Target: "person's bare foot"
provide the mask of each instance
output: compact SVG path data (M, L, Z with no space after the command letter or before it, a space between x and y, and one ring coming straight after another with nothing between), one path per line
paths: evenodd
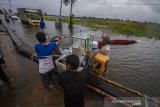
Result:
M49 85L49 88L53 91L57 90L56 89L54 85Z

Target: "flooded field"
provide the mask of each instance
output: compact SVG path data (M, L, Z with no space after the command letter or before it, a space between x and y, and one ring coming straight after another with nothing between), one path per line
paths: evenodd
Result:
M139 40L142 42L136 44L123 46L125 45L111 45L111 50L110 59L109 63L108 70L105 75L107 79L108 78L132 89L138 90L139 91L149 96L154 97L160 97L159 89L160 85L160 55L160 41L158 40L143 38L133 37L135 36L129 37L117 34L108 33L107 35L109 35L111 39L134 39ZM39 26L33 26L23 25L19 20L17 21L11 25L16 32L15 33L26 43L30 46L33 47L36 42L35 34L39 31L40 31ZM68 44L64 46L68 46L71 45L71 36L80 32L81 31L86 32L91 31L89 28L87 28L80 26L75 26L75 27L71 32L68 28L68 24L63 24L63 29L62 27L63 34L68 38L65 38L65 40L63 44ZM48 37L59 35L61 31L60 30L55 28L55 26L54 22L46 21L46 32L48 35ZM98 31L92 31L93 35L95 36L95 40L100 40L100 36L102 35L102 32Z

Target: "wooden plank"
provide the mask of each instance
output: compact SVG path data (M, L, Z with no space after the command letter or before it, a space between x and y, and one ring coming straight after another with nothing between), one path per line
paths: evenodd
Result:
M120 89L116 87L111 84L108 83L93 75L89 73L87 80L87 83L93 85L93 86L98 88L105 92L109 93L110 94L115 97L137 97L137 96L131 93L129 93L123 90L120 90Z

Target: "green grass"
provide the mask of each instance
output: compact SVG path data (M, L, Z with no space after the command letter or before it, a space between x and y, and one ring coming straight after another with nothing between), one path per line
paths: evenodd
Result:
M74 24L85 26L93 29L107 31L109 30L115 33L117 33L130 36L131 35L142 37L146 37L151 38L160 39L160 24L150 23L142 23L126 21L110 19L94 19L88 18L82 19L78 18L74 18ZM51 16L45 16L44 19L46 20L55 21L56 19L55 17ZM62 21L62 22L67 23L69 23L69 17L65 17Z
M56 19L55 17L51 16L43 16L44 20L53 21L57 20Z

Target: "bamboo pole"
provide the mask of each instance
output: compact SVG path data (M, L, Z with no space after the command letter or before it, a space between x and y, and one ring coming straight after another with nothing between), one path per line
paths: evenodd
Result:
M111 96L113 95L108 94L105 92L104 92L101 90L91 85L87 84L86 83L86 87L92 90L105 97L108 97L112 99L112 100L116 100L118 98ZM122 105L125 105L123 106L130 107L135 107L131 105L130 105L126 103Z
M155 99L148 97L148 96L141 93L132 89L126 87L115 82L108 79L106 79L102 77L97 76L97 75L92 72L89 73L91 74L99 78L99 79L104 81L115 86L116 86L121 89L125 91L131 92L133 94L137 95L141 97L145 97L143 98L151 100L153 101L157 104L160 105L160 102L155 100Z

